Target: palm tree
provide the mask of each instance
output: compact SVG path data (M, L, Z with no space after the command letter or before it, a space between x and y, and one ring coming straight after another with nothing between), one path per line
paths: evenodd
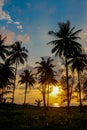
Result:
M5 88L9 85L11 85L11 84L14 79L14 76L15 68L11 66L8 60L6 60L5 63L0 63L0 87L2 90L2 94L1 95L3 100L3 93L4 95L3 88ZM5 93L7 93L6 91ZM9 92L9 91L8 90L8 92Z
M81 91L80 78L80 73L83 72L83 71L86 67L87 64L86 61L87 63L86 56L87 55L78 53L76 56L71 59L68 63L71 63L71 66L73 73L76 69L78 76L78 84L79 94L79 98L80 108L82 106L82 102Z
M16 84L16 80L17 68L20 63L23 64L24 64L25 61L27 61L28 54L27 56L28 50L24 48L26 47L22 47L22 42L17 41L12 45L11 46L11 51L9 53L9 58L10 64L15 64L15 75L14 82L13 95L13 103L14 101L14 96Z
M2 38L2 35L0 35L0 56L2 60L5 60L6 56L8 53L8 46L4 45L4 44L6 37Z
M52 84L56 84L57 82L58 81L54 78L55 74L55 71L52 69L56 66L52 64L53 61L54 60L49 57L46 59L45 57L41 57L42 62L41 60L41 62L37 62L35 63L40 65L34 68L38 69L37 70L37 73L39 76L38 75L39 79L39 83L41 83L43 87L42 88L43 99L44 107L46 107L45 95L46 93L46 86L48 86L48 92L47 90L48 95L47 100L47 107L49 104L49 85Z
M20 78L19 83L21 84L25 84L25 91L24 104L26 104L26 97L27 89L29 86L30 90L32 85L32 88L35 83L35 81L34 76L31 71L27 70L23 70L25 71L20 75L21 80Z
M69 90L68 75L68 66L67 62L70 57L74 55L78 52L81 51L81 45L76 41L81 38L78 36L78 32L79 34L82 30L81 29L76 31L75 32L75 27L71 28L70 27L70 23L68 20L65 24L64 22L62 23L58 23L59 29L59 31L58 32L50 31L47 33L50 35L52 35L56 38L58 39L51 41L48 43L46 44L52 44L54 46L52 50L52 53L55 53L55 56L59 55L59 57L65 57L65 58L64 62L65 60L66 74L67 90L67 100L68 112L69 110L69 104L70 106L69 99Z

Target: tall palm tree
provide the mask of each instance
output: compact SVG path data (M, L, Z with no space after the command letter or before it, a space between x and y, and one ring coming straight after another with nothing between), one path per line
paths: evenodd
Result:
M69 61L68 63L71 63L71 66L73 73L76 69L78 76L78 82L79 96L79 100L80 106L82 106L82 102L81 91L80 78L80 73L84 71L83 70L86 68L87 62L86 55L84 54L79 54L81 53L78 54Z
M35 68L37 69L37 73L39 76L39 83L41 83L43 87L42 86L42 91L43 97L44 107L46 107L45 95L46 93L46 86L48 86L48 91L47 94L48 92L48 96L47 100L48 98L47 103L47 107L49 104L49 85L52 84L57 83L57 81L54 77L55 75L55 71L52 69L56 66L52 64L53 61L54 60L49 57L46 59L45 57L41 57L42 62L41 60L41 62L36 62L36 64L40 64L36 67Z
M5 63L0 63L0 87L2 90L2 94L1 95L3 100L3 92L4 94L3 89L6 88L9 84L10 86L13 80L14 80L14 76L15 68L11 66L8 60L6 60ZM7 92L6 91L6 93L7 93Z
M12 45L11 46L11 51L9 53L9 60L11 64L15 64L15 75L14 82L13 95L13 103L14 101L14 96L16 84L16 80L17 68L20 63L23 64L24 64L25 61L27 61L28 54L27 56L28 50L24 48L26 47L22 47L22 42L17 41Z
M8 46L4 45L4 44L6 37L2 38L2 35L0 35L0 56L2 60L5 60L6 56L8 53Z
M28 86L30 89L32 85L33 86L35 83L34 75L33 75L31 71L27 70L23 70L25 71L20 75L21 80L20 78L19 83L21 84L25 84L25 91L24 104L26 104L26 96Z
M52 53L55 53L55 56L59 55L59 57L65 57L65 58L64 62L65 60L66 73L67 89L67 100L68 112L69 110L69 104L70 106L69 101L69 90L68 75L68 66L67 62L70 57L74 55L79 51L81 51L81 45L76 41L81 38L77 35L82 31L81 29L76 31L75 32L75 27L71 28L70 26L70 22L68 20L65 24L64 22L62 23L58 23L59 29L59 31L58 32L50 31L48 33L49 35L53 35L56 39L56 40L51 41L48 43L46 44L52 44L54 46L52 50Z

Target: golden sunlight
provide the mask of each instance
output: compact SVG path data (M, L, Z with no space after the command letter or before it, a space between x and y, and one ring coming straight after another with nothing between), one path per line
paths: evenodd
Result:
M61 91L60 86L54 86L52 92L51 91L51 96L58 96L56 95L61 93Z

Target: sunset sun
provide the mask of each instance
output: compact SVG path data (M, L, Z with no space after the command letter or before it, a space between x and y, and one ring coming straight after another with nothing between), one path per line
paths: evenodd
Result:
M52 91L51 94L52 96L56 96L56 95L61 93L61 91L60 87L56 86L54 86Z

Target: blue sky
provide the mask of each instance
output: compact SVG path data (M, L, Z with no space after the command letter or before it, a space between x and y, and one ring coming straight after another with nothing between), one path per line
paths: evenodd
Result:
M40 57L43 56L51 56L51 46L47 46L46 43L53 39L52 38L52 37L48 35L48 31L51 30L57 31L58 29L57 23L60 22L64 22L68 20L70 20L72 28L74 26L76 26L76 29L83 29L82 33L80 35L82 39L80 42L81 42L86 49L87 49L87 0L0 0L0 32L3 36L7 36L6 44L10 44L14 43L17 40L23 41L23 45L29 50L29 56L28 61L31 66L35 64L36 61L40 60Z

